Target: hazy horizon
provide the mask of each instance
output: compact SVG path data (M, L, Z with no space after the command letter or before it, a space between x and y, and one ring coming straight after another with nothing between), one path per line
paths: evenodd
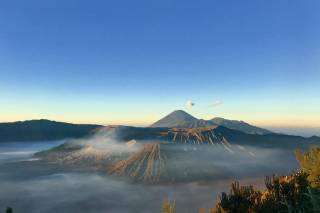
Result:
M23 1L14 0L0 3L0 76L0 102L1 108L0 121L11 121L43 118L77 123L120 124L144 126L150 124L176 109L183 109L198 118L208 119L219 116L229 119L242 120L260 127L313 129L320 128L319 68L320 32L318 25L320 18L318 11L319 1L255 1L251 0L238 2L210 1L195 2L189 1L148 1L144 0L132 2L102 1L89 2L85 1L56 1L52 2L35 0Z
M270 130L276 133L281 133L293 135L297 135L306 137L315 136L320 136L320 127L309 127L305 125L295 126L264 125L257 124L244 119L229 119L231 120L241 120L250 124L253 125ZM150 122L146 123L128 123L124 122L122 123L118 121L114 122L107 122L109 121L101 122L90 121L88 122L77 122L65 120L49 119L45 117L38 118L22 119L6 121L0 121L0 123L5 122L14 122L19 121L36 120L43 119L61 122L64 122L78 124L94 124L107 126L108 125L125 125L129 126L146 127L150 126L152 124L168 114L172 112L173 111L171 111L161 117L159 116L154 120ZM209 120L215 117L222 117L220 116L215 116L213 117L206 118ZM202 119L204 118L198 117L195 118ZM230 118L225 117L223 118L228 119ZM186 112L190 113L187 109Z

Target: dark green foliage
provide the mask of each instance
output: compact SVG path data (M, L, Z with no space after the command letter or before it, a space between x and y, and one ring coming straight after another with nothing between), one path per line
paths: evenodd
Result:
M311 204L313 208L314 212L316 212L320 213L320 189L318 188L310 188L309 186L308 191L309 192L305 193L306 198L307 197L310 198Z
M234 182L228 195L227 193L222 193L218 207L220 209L222 209L227 212L241 213L245 213L250 212L251 209L257 201L261 196L261 193L253 188L253 186L240 186L238 182Z
M11 207L7 207L6 209L6 213L13 213L13 209Z
M307 213L320 212L319 205L320 201L319 196L319 189L311 187L310 183L308 180L308 174L303 172L299 172L288 176L273 176L272 178L266 177L266 186L267 190L263 192L256 190L251 186L239 186L238 182L233 183L229 194L223 193L222 194L216 208L218 213L255 213L253 212L262 213L276 212L287 213Z
M308 193L308 188L311 186L307 179L308 175L302 172L298 172L289 176L281 177L274 176L271 178L266 178L266 183L267 191L265 192L267 201L268 200L270 208L274 208L278 212L312 212L312 205L309 198L304 194ZM261 205L265 205L263 201Z
M162 204L161 211L161 213L175 213L176 211L176 205L175 200L172 200L172 201L166 198L166 200L165 198Z
M265 183L266 187L265 191L256 190L253 186L240 186L238 182L233 183L229 193L222 193L215 208L210 209L209 213L320 213L320 148L314 148L304 154L298 150L296 154L301 166L302 170L287 176L280 176L266 177ZM206 212L202 208L200 212Z
M220 212L236 213L249 212L266 213L270 212L297 213L320 213L320 147L314 148L305 153L298 151L296 153L297 158L301 166L302 171L295 173L289 176L279 176L267 177L265 183L267 190L263 192L257 191L251 186L240 186L237 182L232 185L232 188L229 194L223 193L218 204L215 211Z
M312 149L311 150L304 153L300 151L301 150L296 151L296 156L301 167L303 171L304 171L309 174L308 180L309 180L312 186L316 187L320 187L320 147L316 147Z

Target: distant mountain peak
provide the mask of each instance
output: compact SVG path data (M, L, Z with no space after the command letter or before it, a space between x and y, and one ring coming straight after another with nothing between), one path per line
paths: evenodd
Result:
M216 125L218 126L222 126L227 128L244 132L250 134L259 134L259 135L272 133L271 131L251 125L243 121L235 120L230 120L219 117L216 117L210 120L197 119L183 110L175 110L169 114L158 121L151 125L151 127L166 127L173 128L171 127L184 128L195 128L212 126Z
M167 115L168 116L177 116L182 118L195 119L196 119L196 118L183 110L176 110Z
M166 116L151 125L151 127L178 127L183 126L183 124L191 122L195 122L199 120L186 112L182 110L175 110Z

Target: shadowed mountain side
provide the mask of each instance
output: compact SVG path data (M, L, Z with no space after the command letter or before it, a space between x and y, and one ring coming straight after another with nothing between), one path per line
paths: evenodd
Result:
M195 123L199 120L198 119L189 114L182 110L178 110L174 111L163 118L151 125L151 127L186 127L191 123ZM186 124L187 126L185 126Z
M290 135L280 134L273 133L260 135L254 134L247 134L243 132L226 128L226 127L218 126L217 131L222 135L229 141L233 143L240 144L270 148L274 148L295 149L299 148L302 149L307 149L311 146L316 145L320 145L320 137L313 137L307 138L299 136L294 136Z
M272 133L271 131L251 125L242 121L233 120L229 120L222 118L214 118L210 120L208 120L198 119L189 114L182 110L176 110L178 111L174 111L158 121L151 125L150 127L161 127L174 128L172 127L181 128L192 128L207 127L215 125L219 126L223 126L228 128L244 132L250 134L267 134Z
M204 144L225 143L273 148L287 148L294 149L298 148L305 149L312 145L318 145L320 142L320 137L303 138L305 137L271 133L262 135L254 134L250 134L220 126L212 126L197 128L150 128L122 126L110 126L102 129L108 136L119 142L126 142L132 140L138 140L141 142L153 143L160 142L169 142L193 144Z
M256 149L247 146L241 148L234 146L227 149L222 145L217 144L213 145L206 144L202 145L184 145L164 143L159 144L145 144L143 148L130 156L124 160L120 160L112 165L109 170L109 175L125 177L135 182L162 183L170 182L209 181L228 178L242 177L248 175L254 176L258 174L263 174L269 172L275 172L283 170L290 163L294 169L295 164L293 152L284 151L285 156L282 162L275 165L275 158L269 156L279 156L282 151L266 149Z
M49 151L38 153L35 155L45 161L73 170L79 168L93 170L115 176L120 176L135 182L153 183L174 182L185 182L199 180L211 180L223 178L230 178L236 174L242 175L238 172L242 169L237 164L245 160L251 162L255 157L251 155L245 150L239 150L239 154L236 155L226 149L221 145L184 145L178 144L160 143L146 144L141 148L135 151L125 152L113 152L107 149L100 149L90 146L79 147L72 143L62 145ZM247 167L255 167L257 162L250 165L246 163ZM234 162L228 166L224 166L226 161ZM234 168L230 169L233 164Z
M33 120L20 122L0 123L0 142L6 142L29 141L41 141L58 140L68 138L78 138L83 137L95 132L97 128L102 127L99 125L75 124L45 120Z
M84 139L72 140L53 149L35 154L40 158L49 162L67 166L72 165L72 169L82 167L96 170L113 175L126 177L133 181L152 182L176 182L198 180L212 180L216 178L225 178L246 175L251 171L268 172L273 172L288 168L282 165L295 162L293 152L297 148L306 149L315 144L320 144L319 138L314 137L309 139L301 137L276 134L256 135L249 134L219 126L215 126L196 128L143 128L124 126L111 126L100 129L94 136ZM272 153L277 153L275 159L283 155L282 163L273 162ZM242 169L246 168L245 173Z
M233 129L247 133L252 134L268 134L272 133L271 131L261 128L251 125L243 121L231 120L226 119L217 117L210 120L210 121L217 125L227 127L225 128Z
M59 146L52 149L36 153L34 157L40 158L45 161L49 163L55 164L72 168L72 169L77 168L82 168L91 169L104 172L116 162L129 156L130 152L126 151L124 146L123 152L114 151L106 148L102 149L88 144L86 145L80 145L75 142L71 141L72 142L67 142Z
M230 176L233 173L226 169L209 161L208 158L212 153L200 149L198 150L193 147L195 145L182 147L183 146L161 143L156 144L145 144L143 148L137 152L131 155L126 160L121 160L114 164L109 170L110 175L127 177L133 181L152 182L182 182L187 181L212 179ZM199 152L204 155L199 156Z

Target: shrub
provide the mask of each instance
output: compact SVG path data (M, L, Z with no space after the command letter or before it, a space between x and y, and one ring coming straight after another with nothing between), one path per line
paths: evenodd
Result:
M219 197L220 201L217 205L217 212L228 212L243 213L252 212L254 205L261 196L261 193L253 188L253 186L241 186L240 187L239 182L234 182L231 187L229 194L225 193L224 193Z
M6 213L13 213L13 209L11 207L7 207L6 209Z
M301 169L305 172L309 174L308 179L313 187L320 187L320 147L315 147L310 150L304 153L300 150L297 150L296 153L296 157L300 165Z
M246 212L251 213L255 212L259 213L280 212L288 213L313 212L319 212L319 190L316 188L312 188L308 179L308 174L300 171L289 176L279 176L267 177L265 183L267 189L263 192L256 190L251 186L239 186L238 182L232 183L232 188L229 194L223 193L216 207L216 211L219 213L244 213Z
M239 182L234 182L232 185L229 193L222 193L215 208L210 209L208 213L268 213L272 212L285 213L320 213L320 146L304 153L297 151L296 154L298 160L301 166L301 171L292 174L288 176L278 176L266 177L265 183L266 187L266 190L262 192L256 189L252 186L240 186ZM171 202L166 199L163 203L162 208L162 213L175 213L175 201ZM200 208L197 213L206 213L205 209Z
M176 211L176 205L175 200L171 201L167 198L166 197L163 201L161 211L161 213L175 213Z

